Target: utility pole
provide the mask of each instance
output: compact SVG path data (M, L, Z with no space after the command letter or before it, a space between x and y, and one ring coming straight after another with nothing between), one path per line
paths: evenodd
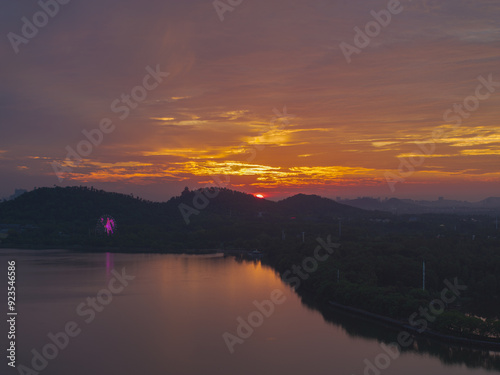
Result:
M426 273L425 266L425 261L423 261L423 289L425 292L425 271Z

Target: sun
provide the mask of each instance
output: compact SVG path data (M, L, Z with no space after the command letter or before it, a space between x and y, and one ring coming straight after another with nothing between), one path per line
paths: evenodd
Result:
M265 197L261 194L255 194L254 196L257 198L262 199Z

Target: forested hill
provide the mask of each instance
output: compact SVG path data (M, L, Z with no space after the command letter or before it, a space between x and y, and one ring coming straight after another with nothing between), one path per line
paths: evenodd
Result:
M277 202L260 199L248 194L227 189L190 190L186 188L180 195L165 202L152 202L136 197L84 187L48 188L39 188L23 194L15 199L0 203L0 229L3 233L2 245L34 245L39 246L72 245L94 246L109 245L132 247L154 247L172 249L219 247L223 242L238 247L259 247L263 244L255 242L251 246L248 241L271 231L281 234L283 225L291 220L311 222L331 222L340 218L346 219L374 214L318 196L302 194ZM98 220L102 215L109 215L117 221L119 235L105 237L94 235Z
M154 215L155 211L159 211L160 204L117 193L112 193L84 187L57 188L38 188L22 195L13 200L0 203L0 224L11 223L40 225L46 222L52 222L62 225L85 225L89 220L95 221L104 213L111 213L122 218L127 221L133 221L134 216L150 222Z

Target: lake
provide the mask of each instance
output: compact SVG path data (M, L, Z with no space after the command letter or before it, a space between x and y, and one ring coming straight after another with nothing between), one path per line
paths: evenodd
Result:
M303 302L293 289L286 285L273 270L257 261L244 261L219 254L207 255L83 253L58 250L17 250L1 249L0 254L0 277L6 287L7 260L16 260L16 364L41 369L40 374L61 375L118 374L129 375L144 374L207 375L335 374L476 375L500 373L500 353L454 348L429 340L420 340L409 350L399 353L383 350L380 344L395 341L399 332L334 309L324 315ZM8 359L3 358L0 374L26 373L7 366ZM1 338L2 350L7 342L7 325L3 318ZM6 312L7 298L3 292L3 308Z

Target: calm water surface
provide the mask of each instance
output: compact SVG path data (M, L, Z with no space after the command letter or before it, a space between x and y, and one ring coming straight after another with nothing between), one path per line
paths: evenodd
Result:
M63 331L67 322L75 322L82 331L39 373L52 375L159 374L191 375L300 374L364 374L366 359L373 361L381 353L380 340L395 341L398 332L388 330L369 322L334 311L328 314L327 320L318 312L304 305L294 291L284 284L273 271L257 262L243 262L217 255L201 256L176 255L88 254L60 251L0 250L1 281L5 284L7 260L15 259L17 263L17 363L31 368L32 349L40 351L49 341L48 334ZM500 357L488 352L471 353L430 342L422 342L418 350L405 351L379 374L432 375L479 375L500 373L498 365ZM226 332L237 335L238 317L246 318L257 309L253 302L269 299L273 290L281 290L285 299L243 343L236 344L232 355L222 336ZM91 315L88 306L78 312L78 306L86 303L88 297L94 297L113 280L113 269L136 277L122 292L113 296L109 304L95 314L94 320L86 324ZM0 374L18 374L3 359L0 368ZM3 321L1 347L5 348L7 327ZM378 375L372 371L366 374Z

